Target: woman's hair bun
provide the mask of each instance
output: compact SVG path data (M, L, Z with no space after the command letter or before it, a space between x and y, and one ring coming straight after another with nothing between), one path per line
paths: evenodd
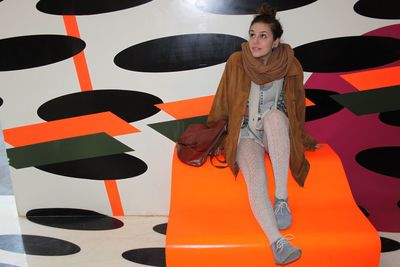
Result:
M276 9L269 4L265 2L266 3L263 3L257 11L258 15L271 17L274 18L275 18L277 12Z

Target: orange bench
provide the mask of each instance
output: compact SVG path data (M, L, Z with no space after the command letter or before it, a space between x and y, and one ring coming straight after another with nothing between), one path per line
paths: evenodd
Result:
M171 203L166 240L166 262L168 267L236 267L275 266L267 239L252 214L249 204L246 187L243 176L239 174L236 181L228 168L224 169L216 169L208 162L200 168L191 167L180 162L175 152L172 165ZM289 189L290 205L293 215L293 225L281 234L291 233L296 237L291 243L302 248L303 254L301 259L289 265L309 267L313 266L328 267L366 267L379 265L380 249L380 239L375 229L355 204L339 157L327 144L319 150L305 154L312 165L305 187L301 189L289 176ZM269 160L266 160L269 180L270 195L273 196L273 176Z

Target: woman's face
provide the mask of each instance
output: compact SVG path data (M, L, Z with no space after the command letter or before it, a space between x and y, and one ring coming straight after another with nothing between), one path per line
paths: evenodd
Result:
M252 25L249 30L249 45L252 55L256 58L264 59L272 50L272 46L276 47L279 43L280 39L278 38L274 40L274 37L270 28L269 24L259 22Z

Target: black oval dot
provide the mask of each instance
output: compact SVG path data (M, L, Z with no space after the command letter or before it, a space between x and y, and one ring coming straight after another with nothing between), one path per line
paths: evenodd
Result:
M312 101L316 105L306 107L306 113L305 117L306 121L310 121L326 117L332 115L344 108L329 96L338 94L339 93L327 90L317 89L306 89L305 92L307 98Z
M214 34L209 33L205 34L190 34L166 37L145 42L132 46L118 53L114 59L115 64L121 68L133 71L148 72L167 72L180 71L203 68L225 62L232 53L240 49L240 45L247 40L240 37L222 34Z
M49 237L32 235L27 235L0 235L0 249L12 252L26 254L30 255L47 256L61 256L74 254L79 252L80 250L79 246L67 241L59 239Z
M400 2L396 0L382 0L378 2L375 0L359 0L354 6L354 11L359 14L368 17L382 19L400 19Z
M153 105L162 103L162 100L155 96L150 94L136 91L109 89L111 90L98 90L79 92L58 97L47 102L40 106L37 112L42 119L49 121L73 117L108 111L110 111L124 120L128 122L133 122L152 116L161 110Z
M400 39L387 37L371 36L350 36L323 40L310 43L294 48L295 54L300 61L305 71L312 72L341 72L358 70L380 66L393 62L400 59Z
M359 205L358 206L359 208L366 217L369 217L370 215L370 213L363 207Z
M52 227L74 230L110 230L117 229L123 226L123 222L115 218L110 217L93 211L80 209L62 208L49 208L47 209L36 209L28 211L26 215L27 219L35 223Z
M165 267L166 265L165 252L165 248L143 248L139 249L135 249L124 252L122 255L123 258L129 261L141 264L160 267Z
M397 205L400 209L400 199L397 203Z
M367 149L360 152L356 155L356 160L359 164L365 168L378 173L389 176L400 178L399 157L400 159L400 147L396 146L391 146L389 147L379 147Z
M1 98L0 98L0 105L1 107L3 103L3 99Z
M165 235L166 235L167 229L167 223L162 223L164 224L160 224L153 227L153 230L158 233Z
M380 237L381 241L381 252L388 252L395 251L400 249L400 243L398 241L383 237Z
M266 1L264 0L221 0L217 1L213 0L197 0L195 4L197 8L210 13L230 15L234 15L255 14L258 8ZM307 5L311 3L318 1L316 0L299 0L295 1L291 0L271 0L267 2L274 7L279 11L287 10L296 8Z
M87 15L98 14L116 11L130 8L144 4L149 2L153 0L83 0L40 0L36 6L39 11L49 14L60 15Z
M39 166L35 166L40 170L55 174L76 178L79 178L93 180L116 180L129 178L141 175L142 174L147 171L147 165L141 160L133 156L126 154L117 154L115 155L111 155L99 157L78 160L59 163Z
M384 112L379 114L379 118L383 123L394 126L400 126L400 110L398 110L394 111Z
M0 71L5 71L18 70L42 66L58 62L74 56L83 50L86 45L81 39L69 36L57 35L32 35L30 36L26 36L14 37L0 40Z

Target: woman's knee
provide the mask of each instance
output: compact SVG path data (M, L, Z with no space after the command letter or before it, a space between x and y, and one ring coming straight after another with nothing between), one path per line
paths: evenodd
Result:
M285 125L287 122L287 118L285 114L279 110L275 109L272 110L265 114L264 119L264 126L279 125L282 121Z

